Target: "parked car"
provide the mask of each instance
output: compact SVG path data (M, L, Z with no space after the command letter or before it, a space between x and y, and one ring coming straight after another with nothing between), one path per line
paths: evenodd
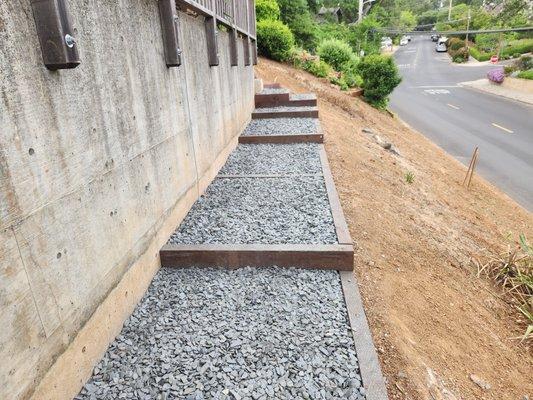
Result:
M407 42L411 42L412 38L410 35L406 35L405 38L409 41Z
M406 38L405 36L401 38L400 42L400 46L404 46L408 44L409 40L408 42L407 36Z
M439 37L436 47L436 52L445 52L447 51L447 47L446 42L447 42L447 38L445 38L441 37L440 39Z
M434 34L431 35L431 39L433 42L437 42L439 38L439 35L434 33Z

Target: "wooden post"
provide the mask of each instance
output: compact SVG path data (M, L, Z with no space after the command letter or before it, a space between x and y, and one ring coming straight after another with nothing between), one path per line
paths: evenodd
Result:
M477 146L474 151L468 168L467 173L463 181L463 187L468 181L468 183L467 187L469 188L471 183L472 177L477 163L478 153L479 151Z
M237 0L232 0L232 26L229 30L230 62L231 66L238 66L238 47L237 49L238 34L236 28L237 23L236 20L237 16L235 2Z
M206 16L205 21L206 36L207 42L208 57L208 61L210 66L219 66L218 45L218 35L216 13L216 7L214 1L215 0L211 0L211 9L212 15Z
M257 40L253 40L251 41L252 49L252 57L253 65L257 65L258 63L257 43L256 41Z
M176 7L175 0L159 0L159 7L163 38L164 50L165 58L167 67L176 67L181 65L181 50L179 46L179 35L178 17Z

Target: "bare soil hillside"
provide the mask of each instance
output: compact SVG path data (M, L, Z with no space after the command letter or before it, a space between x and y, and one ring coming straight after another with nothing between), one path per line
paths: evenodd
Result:
M350 230L356 244L356 273L391 399L518 399L533 398L533 360L531 349L514 339L524 333L523 321L515 308L505 301L501 291L485 278L478 278L470 262L471 257L482 257L505 246L508 233L516 240L521 232L533 240L533 216L477 175L469 191L461 185L467 169L426 138L386 113L375 110L362 101L341 92L324 81L288 66L261 59L255 74L266 82L277 82L297 93L314 92L319 96L320 117L326 138L325 144ZM363 128L369 128L394 145L399 155L386 150ZM415 180L411 183L407 182L406 173L411 173Z

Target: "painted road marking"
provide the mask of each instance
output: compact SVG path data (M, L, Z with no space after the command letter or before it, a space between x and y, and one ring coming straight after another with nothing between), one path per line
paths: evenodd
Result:
M400 64L399 63L398 68L402 69L405 68L410 68L410 64Z
M508 133L515 133L511 130L506 128L495 123L492 123L492 125L502 130L503 130Z
M415 86L411 88L415 88L430 89L441 88L456 88L461 86L455 85L427 85L425 86Z
M427 89L423 91L425 92L432 95L445 94L450 94L450 91L445 89Z
M460 108L460 107L453 105L454 104L447 103L448 106L457 110L461 109Z

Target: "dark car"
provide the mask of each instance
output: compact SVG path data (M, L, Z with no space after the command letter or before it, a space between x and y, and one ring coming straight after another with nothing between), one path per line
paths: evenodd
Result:
M437 42L439 38L439 35L435 34L433 34L431 35L431 39L433 42Z

